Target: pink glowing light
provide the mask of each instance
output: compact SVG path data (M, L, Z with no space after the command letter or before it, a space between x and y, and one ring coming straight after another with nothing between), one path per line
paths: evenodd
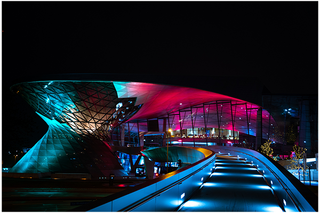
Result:
M214 104L208 105L203 109L202 107L195 109L195 108L188 114L198 115L197 119L193 119L194 127L203 127L204 116L198 116L204 114L203 110L205 110L205 114L211 119L208 119L207 128L219 128L216 118L217 106L219 112L221 115L220 119L221 129L232 130L255 136L257 112L260 106L243 100L216 93L193 88L165 85L161 85L148 83L128 82L113 82L117 90L119 98L125 98L136 97L137 99L135 105L143 104L140 110L127 121L130 121L149 119L160 117L164 117L171 113L190 107L210 102L221 101L218 105ZM176 131L180 129L180 122L183 124L182 129L188 129L192 128L191 116L186 115L182 113L180 121L178 115L170 118L170 122L175 125L171 125L172 130ZM269 123L275 124L274 120L266 110L263 110L263 128L267 127ZM147 124L139 123L140 131L147 131ZM159 129L162 131L163 124L159 123ZM268 129L263 129L263 132L268 132ZM234 104L231 109L230 103ZM234 120L234 124L233 126L232 120ZM266 135L265 138L270 137Z

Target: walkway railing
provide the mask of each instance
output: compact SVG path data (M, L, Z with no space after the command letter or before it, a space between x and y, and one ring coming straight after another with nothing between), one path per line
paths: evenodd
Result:
M180 205L191 197L191 196L210 176L214 169L216 154L212 153L208 157L188 166L137 186L101 199L87 205L74 209L76 211L141 211L173 211L178 210ZM208 147L215 152L231 155L239 159L243 159L248 163L252 164L264 178L276 197L279 205L283 211L300 211L313 212L318 210L318 201L316 196L310 193L307 188L287 171L265 156L260 153L253 150L237 147L212 146Z
M74 211L91 211L95 212L100 211L150 211L173 211L178 210L179 206L193 194L211 174L213 170L216 156L213 151L212 154L205 158L195 163L180 169L134 187L98 200L87 205L74 209Z
M238 158L243 158L246 162L250 163L257 168L261 175L262 174L265 179L267 183L272 189L276 196L282 203L278 204L286 211L312 212L318 210L318 206L317 201L315 196L311 196L308 190L302 183L297 180L287 171L285 169L278 166L273 162L271 161L265 156L258 152L253 150L236 147L230 147L212 146L211 149L218 152L235 156Z

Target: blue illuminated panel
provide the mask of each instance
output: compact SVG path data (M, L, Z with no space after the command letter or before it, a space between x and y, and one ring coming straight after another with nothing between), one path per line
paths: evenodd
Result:
M11 172L22 173L43 173L48 172L59 171L74 170L75 165L73 161L76 161L78 157L73 153L78 153L78 151L82 149L78 143L79 139L81 142L82 140L79 135L74 132L67 124L61 124L55 120L51 120L41 114L37 113L49 126L47 133L34 145L12 169Z

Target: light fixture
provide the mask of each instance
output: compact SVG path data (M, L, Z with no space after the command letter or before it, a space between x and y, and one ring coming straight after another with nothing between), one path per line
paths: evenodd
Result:
M180 194L182 195L180 196L182 200L185 196L185 193L182 193L184 194Z

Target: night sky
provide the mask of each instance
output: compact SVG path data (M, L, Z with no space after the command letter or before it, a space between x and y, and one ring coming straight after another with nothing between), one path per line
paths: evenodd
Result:
M240 76L257 77L273 94L317 94L318 90L318 2L311 2L104 2L2 2L2 129L3 151L23 146L31 147L46 131L46 125L22 99L9 91L9 87L15 79L26 75L70 73L142 73L150 75L156 74L178 79L191 78L195 75L205 78L214 78L214 76L225 76L229 78Z

